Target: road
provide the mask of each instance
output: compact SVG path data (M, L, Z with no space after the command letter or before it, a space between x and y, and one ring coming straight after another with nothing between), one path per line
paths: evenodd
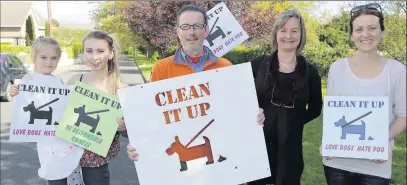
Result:
M1 185L42 185L46 184L45 180L38 177L37 172L39 167L39 163L35 143L24 143L8 142L10 122L11 118L12 106L11 102L1 102L1 131L0 140L1 155L0 159L1 179ZM136 171L134 165L127 156L126 149L128 142L128 138L121 137L121 151L118 156L109 163L110 172L111 174L111 185L139 185ZM122 80L129 85L135 85L145 83L138 68L133 65L133 61L122 57L122 61L120 63L120 68ZM65 82L74 74L89 71L88 67L81 65L65 65L56 69L56 74L62 77Z

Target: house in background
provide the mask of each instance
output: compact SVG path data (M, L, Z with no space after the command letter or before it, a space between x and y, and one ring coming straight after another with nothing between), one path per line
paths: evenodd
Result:
M31 14L34 24L35 34L36 38L41 36L45 36L45 26L46 20L40 16L40 14L36 11L31 2L17 2L19 1L12 2L8 1L8 2L1 1L1 12L0 39L1 42L8 42L13 44L11 45L21 45L25 46L26 44L25 40L26 28L26 21Z

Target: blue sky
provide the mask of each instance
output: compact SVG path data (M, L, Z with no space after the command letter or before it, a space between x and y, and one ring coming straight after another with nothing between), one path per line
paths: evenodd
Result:
M52 10L52 14L53 18L54 18L60 22L61 26L68 26L83 27L81 26L92 27L92 21L89 17L89 12L92 8L92 4L89 4L88 1L51 1ZM344 5L345 1L321 1L316 3L318 7L313 11L316 16L321 15L324 10L328 11L330 15L338 14L340 5ZM39 14L45 18L47 17L47 5L46 1L32 1L35 8L38 10Z

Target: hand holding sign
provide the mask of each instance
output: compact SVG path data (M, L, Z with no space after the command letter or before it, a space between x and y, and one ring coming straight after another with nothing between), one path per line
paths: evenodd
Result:
M259 108L259 112L257 116L257 122L258 122L260 126L261 124L263 128L264 126L265 117L263 109Z
M392 143L389 143L388 147L389 145L388 152L388 159L389 161L392 155L391 144ZM387 161L388 160L374 159L375 160L370 160L376 163L383 163Z
M136 153L136 149L129 144L127 146L127 152L130 159L134 161L138 161L138 157L139 155L140 154Z
M10 86L10 91L9 92L11 97L13 97L17 95L18 95L19 91L18 89L18 85L16 84L14 84Z
M333 157L327 156L322 156L327 160L328 160L332 158ZM322 155L322 146L320 146L319 150L321 157Z
M126 129L125 122L123 117L119 117L121 118L117 118L118 124L118 131L126 131Z

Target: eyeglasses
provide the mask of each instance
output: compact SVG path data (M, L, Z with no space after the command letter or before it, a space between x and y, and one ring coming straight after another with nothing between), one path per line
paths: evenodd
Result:
M287 105L281 102L280 103L276 103L274 100L273 102L274 98L274 94L276 83L274 83L272 91L272 94L271 103L276 106L287 108L295 108L294 103L295 105L296 94L294 97L292 103L292 105ZM294 84L293 82L293 86L294 88Z
M187 24L183 24L178 27L182 30L188 30L192 27L195 29L201 29L205 28L206 25L204 24L192 24L194 25Z
M369 4L357 6L353 8L350 12L351 16L354 16L354 14L362 10L366 9L370 10L374 10L378 12L382 13L382 9L380 5L377 3L369 3Z

